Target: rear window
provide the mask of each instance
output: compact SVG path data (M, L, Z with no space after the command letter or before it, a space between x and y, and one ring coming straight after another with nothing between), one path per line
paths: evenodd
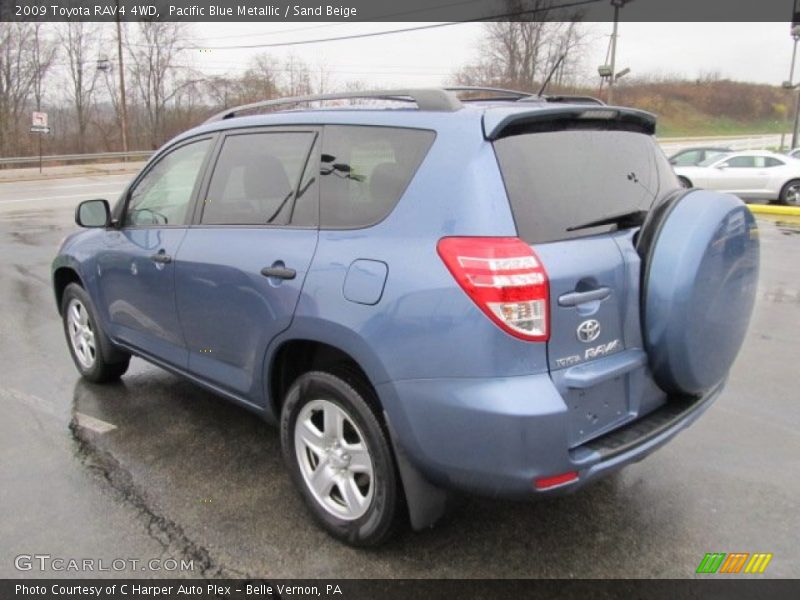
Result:
M572 231L567 229L608 217L639 210L649 210L655 199L680 185L663 153L650 136L636 132L612 130L581 130L577 129L528 133L502 138L493 143L507 191L519 236L528 243L540 243L590 235L613 230L616 225L606 225Z
M428 151L435 137L432 131L399 128L364 126L325 126L320 166L320 221L323 228L355 228L364 227L377 223L389 214L405 190Z

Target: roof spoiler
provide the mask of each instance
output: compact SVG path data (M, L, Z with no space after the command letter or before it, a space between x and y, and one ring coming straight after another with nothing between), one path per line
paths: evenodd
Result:
M573 127L583 121L596 126L599 122L606 122L613 128L637 131L650 135L655 134L656 118L652 113L634 109L593 105L584 105L580 106L549 106L521 112L517 106L513 109L500 108L486 111L484 115L484 134L487 139L494 140L506 136L533 130L542 129L550 130L569 127Z

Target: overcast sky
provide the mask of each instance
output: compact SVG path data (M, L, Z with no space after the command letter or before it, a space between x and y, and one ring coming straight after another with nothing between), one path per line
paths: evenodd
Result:
M694 78L703 73L716 72L723 77L778 85L788 77L792 47L788 23L620 23L617 68L631 67L632 75L667 74ZM193 63L209 74L233 73L242 70L252 55L266 51L281 58L291 51L314 67L323 63L332 74L334 86L349 80L362 80L370 85L385 86L394 85L413 86L442 84L459 67L477 55L483 28L481 24L468 23L421 31L354 40L258 50L211 50L194 54ZM424 23L297 23L275 24L263 23L195 23L191 26L197 40L209 47L291 41L329 37L418 26ZM604 61L612 23L590 23L585 25L592 39L587 48L585 70L592 83L597 82L596 67Z

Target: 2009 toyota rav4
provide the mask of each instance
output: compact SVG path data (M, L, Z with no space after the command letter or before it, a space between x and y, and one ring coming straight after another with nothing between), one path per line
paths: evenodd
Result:
M522 499L569 491L647 455L696 419L719 394L747 330L757 285L759 245L754 219L739 198L681 187L654 139L655 117L633 109L489 91L490 98L462 102L454 91L434 89L366 93L404 106L311 108L242 116L236 114L276 104L275 100L233 109L167 143L130 184L112 211L103 199L79 204L75 220L86 229L67 238L53 264L53 284L70 351L82 376L95 383L120 378L133 354L181 375L279 424L284 459L313 516L332 534L355 545L378 544L405 518L416 528L432 525L442 512L450 489Z

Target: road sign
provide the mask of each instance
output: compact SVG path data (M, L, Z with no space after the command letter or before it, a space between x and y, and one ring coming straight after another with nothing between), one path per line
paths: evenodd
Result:
M32 114L32 127L48 127L48 113L35 111Z
M41 126L33 125L35 126L31 126L30 131L32 133L42 133L47 134L51 131L50 127L46 126Z

